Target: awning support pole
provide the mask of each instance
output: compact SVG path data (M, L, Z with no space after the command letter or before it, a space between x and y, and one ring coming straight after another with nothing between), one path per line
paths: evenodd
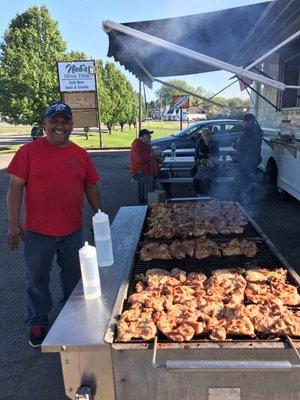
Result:
M141 130L142 120L142 83L143 82L139 81L139 116L138 127L139 131Z
M209 100L215 97L219 94L221 93L231 86L238 81L236 80L232 82L228 85L219 91L209 98Z
M285 90L285 84L281 82L270 79L244 69L222 61L197 52L183 47L148 34L118 23L111 21L103 21L103 29L106 31L113 29L147 42L172 51L176 53L195 60L227 71L248 79L262 83L265 85L273 87L279 90Z
M281 109L280 109L276 106L260 93L240 78L239 79L240 81L244 83L244 85L250 89L259 96L263 99L274 108L277 110L275 111L281 111Z

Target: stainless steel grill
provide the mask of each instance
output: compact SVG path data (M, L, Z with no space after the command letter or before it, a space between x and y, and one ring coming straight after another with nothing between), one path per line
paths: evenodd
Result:
M299 380L300 356L298 352L299 342L288 337L259 337L249 340L244 337L235 337L223 342L214 342L204 337L185 343L168 342L161 334L155 342L133 341L129 343L116 343L115 338L115 329L118 316L126 306L126 299L133 289L135 284L134 276L150 268L159 267L168 270L177 266L187 271L202 271L209 273L215 269L228 268L249 268L255 266L272 268L283 267L288 268L288 280L299 287L300 278L287 263L253 221L249 220L249 238L256 241L259 250L255 258L237 257L208 258L200 261L192 259L168 261L152 261L144 264L137 257L137 251L144 240L143 233L146 227L145 219L147 207L123 207L119 212L112 226L112 234L115 262L115 266L100 270L103 296L100 300L84 302L81 282L76 288L51 330L42 346L43 351L60 352L67 398L75 400L77 388L83 385L90 387L94 400L186 400L300 400ZM218 242L226 239L219 236Z

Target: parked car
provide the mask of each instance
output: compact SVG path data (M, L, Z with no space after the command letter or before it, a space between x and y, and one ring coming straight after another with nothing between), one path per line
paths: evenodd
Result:
M39 138L43 136L43 129L42 127L34 126L33 126L31 130L31 134L32 140L34 140Z
M229 146L241 136L243 132L242 120L236 120L224 119L222 120L208 120L197 123L169 136L153 140L151 142L153 146L155 146L162 151L170 148L172 143L175 143L177 149L182 148L195 148L196 144L200 137L201 132L204 128L208 128L211 132L214 139L218 142L219 146Z

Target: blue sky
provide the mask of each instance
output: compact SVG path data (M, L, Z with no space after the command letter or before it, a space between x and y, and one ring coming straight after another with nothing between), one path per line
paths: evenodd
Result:
M43 0L0 0L1 9L0 28L0 38L15 15L23 12L32 5L46 5L53 19L58 22L60 31L70 50L84 51L88 57L112 61L106 56L108 47L108 37L103 31L101 25L103 20L109 19L118 22L126 22L166 18L212 11L262 2L262 0L152 0ZM210 91L216 92L228 84L229 73L220 71L209 73L179 77L194 86L201 86ZM222 93L227 97L238 96L247 98L247 94L239 90L238 83ZM126 75L136 90L138 90L138 82L136 78L119 66ZM147 99L155 98L155 91L161 86L155 83L152 90L146 89Z

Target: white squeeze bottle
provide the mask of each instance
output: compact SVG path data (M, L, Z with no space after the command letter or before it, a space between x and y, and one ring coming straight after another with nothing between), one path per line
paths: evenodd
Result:
M94 246L90 246L87 241L86 241L83 247L79 251L79 255L80 263L82 278L83 287L85 298L89 300L99 298L101 295L101 290L99 272L97 260L96 248Z
M96 246L98 263L99 267L105 267L113 265L114 261L112 248L111 233L109 219L107 214L106 214L100 210L93 216L93 227L95 243Z

